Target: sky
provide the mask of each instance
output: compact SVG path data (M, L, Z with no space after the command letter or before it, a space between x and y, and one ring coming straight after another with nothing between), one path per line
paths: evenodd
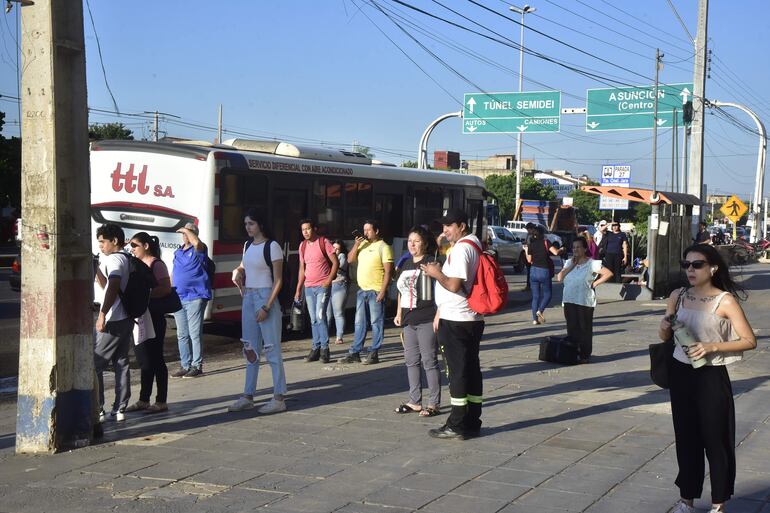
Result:
M214 140L219 104L223 109L224 138L237 137L277 139L306 145L348 148L355 143L369 147L379 160L397 163L415 159L422 131L439 115L460 110L464 93L518 91L519 19L503 0L230 0L219 2L188 0L137 3L90 0L84 3L88 96L91 123L123 122L139 138L151 138L152 125L146 111L161 111L160 135ZM660 82L669 84L693 81L693 46L677 15L692 36L696 31L698 0L531 0L537 11L526 15L524 46L535 55L524 55L524 91L561 90L563 107L585 107L586 89L654 84L656 47L664 54ZM770 4L765 0L710 0L708 38L712 56L706 98L745 104L768 123L770 103L763 86L770 83ZM523 159L535 159L537 169L561 169L598 179L602 164L630 164L632 186L649 187L652 182L652 130L586 133L584 115L562 115L560 133L524 134ZM747 199L753 190L759 139L750 118L736 109L706 114L704 179L710 193L735 194ZM442 122L432 134L428 149L458 151L464 160L517 151L515 134L462 134L461 120L455 118ZM0 23L0 111L6 112L5 136L19 135L16 35L19 7L15 6ZM671 180L673 138L671 129L658 131L658 189L667 189Z

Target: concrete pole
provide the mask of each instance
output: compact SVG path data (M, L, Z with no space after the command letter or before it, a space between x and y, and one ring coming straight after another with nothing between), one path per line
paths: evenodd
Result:
M757 228L760 224L761 210L761 203L764 192L765 169L767 145L767 136L765 127L758 115L744 105L731 102L709 101L708 104L718 107L734 107L744 112L750 116L754 122L759 136L758 154L757 161L755 181L755 186L752 196L749 222L752 227L750 238L751 243L757 242L758 238Z
M418 169L427 169L428 156L427 155L427 146L429 138L436 126L441 122L449 118L458 117L462 118L464 112L460 111L458 112L453 112L445 114L437 118L432 122L428 126L423 133L419 144L417 160L418 165L417 166Z
M649 278L648 287L652 292L653 297L656 297L656 272L657 260L656 256L659 219L659 195L657 191L657 130L658 112L659 74L662 56L659 49L656 49L655 69L654 102L653 132L652 173L652 192L650 197L651 209L651 215L648 224L648 253L647 257L649 262Z
M218 116L218 128L216 144L221 144L222 138L222 124L223 113L222 104L219 105Z
M707 42L708 0L699 0L698 22L695 43L693 105L693 112L691 128L690 164L689 164L687 192L703 200L702 196L704 143L705 90L707 61ZM691 232L693 236L697 233L698 225L701 219L701 205L694 205L693 210Z
M22 144L23 266L21 304L19 374L16 433L16 453L45 453L88 444L92 433L92 392L94 384L93 348L93 279L90 220L88 126L82 2L37 1L32 5L22 7L22 49L25 65L22 80L23 139Z
M159 112L156 110L154 113L154 142L158 142L159 140Z

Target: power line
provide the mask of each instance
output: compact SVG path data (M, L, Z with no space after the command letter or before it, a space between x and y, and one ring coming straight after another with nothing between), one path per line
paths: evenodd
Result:
M90 1L86 0L87 9L96 41L99 59L101 67L106 88L110 96L114 106L115 110L119 112L118 106L112 91L109 84L102 54L101 46L100 41L98 34L96 30L95 24L90 5Z
M667 0L668 3L672 11L687 35L689 39L689 41L694 42L694 38L690 33L686 25L679 14L676 8L671 0Z

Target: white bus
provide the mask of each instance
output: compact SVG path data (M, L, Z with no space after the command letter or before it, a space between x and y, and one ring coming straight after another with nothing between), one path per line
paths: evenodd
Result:
M205 318L212 320L240 320L241 299L231 280L231 272L239 262L246 237L242 216L249 207L256 207L262 214L274 238L284 249L290 282L284 285L281 300L284 307L289 306L296 284L299 244L302 239L298 221L304 218L314 219L319 227L319 233L331 240L342 239L350 246L353 229L361 230L364 220L373 219L380 223L382 237L393 246L395 259L405 250L405 237L409 228L416 224L429 224L434 231L441 228L434 223L447 208L462 207L468 212L474 232L483 240L486 232L485 210L487 193L481 178L456 173L420 170L375 164L364 155L345 151L302 147L276 141L234 139L218 145L203 143L172 144L137 141L99 141L91 144L90 160L92 217L94 228L108 221L122 225L128 239L141 230L160 237L163 258L173 275L173 251L181 245L181 236L175 231L190 221L196 224L216 266L213 295Z

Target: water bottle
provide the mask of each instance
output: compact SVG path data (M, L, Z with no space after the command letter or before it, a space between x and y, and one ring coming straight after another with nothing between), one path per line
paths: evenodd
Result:
M419 276L419 299L425 301L432 301L434 289L433 288L433 279L429 275L422 271Z
M294 300L291 310L291 314L290 319L291 330L296 332L300 332L304 331L304 325L303 306L302 299Z
M675 321L672 325L675 343L680 346L690 361L691 366L696 369L701 367L707 363L707 361L705 357L694 359L689 355L689 347L697 343L692 333L688 327L682 323Z

